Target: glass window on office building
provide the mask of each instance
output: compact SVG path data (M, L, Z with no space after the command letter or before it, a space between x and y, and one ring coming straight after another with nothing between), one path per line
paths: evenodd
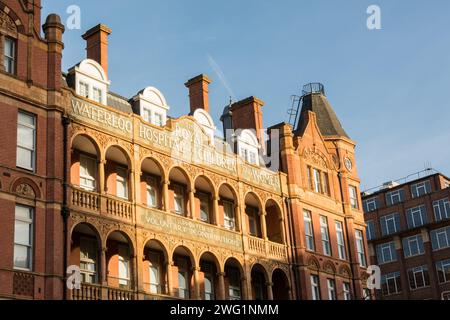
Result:
M438 276L439 283L443 283L450 282L450 259L446 260L443 260L436 263L436 265Z
M434 251L440 250L443 249L450 247L450 226L448 227L442 228L434 230L431 231L430 236L431 234L432 247Z
M339 257L341 260L345 260L346 258L345 242L344 237L343 225L341 221L335 221L336 236L337 240L338 250Z
M411 193L413 198L417 198L427 194L431 193L431 185L429 180L414 184L411 187Z
M420 206L408 209L407 208L406 215L408 227L408 228L413 229L424 225L428 222L426 208L424 205L420 205Z
M396 213L388 215L384 216L383 215L380 219L381 232L383 236L385 236L396 233L400 231L400 215L397 213Z
M321 299L320 294L319 277L316 275L311 275L310 278L311 286L312 300L319 300Z
M424 254L425 250L424 249L424 244L423 240L422 235L416 235L414 236L408 237L403 239L402 241L403 245L403 249L405 258L411 257L419 255Z
M438 222L444 220L450 219L450 203L448 198L447 198L439 200L433 202L433 206L434 214L436 222Z
M378 245L377 245L376 249L378 262L379 264L383 264L396 261L397 259L397 255L396 251L395 244L394 242L388 242L390 243L386 243Z
M373 220L369 220L365 223L367 224L366 230L367 240L374 240L376 238L375 233L375 224Z
M328 222L327 217L323 216L320 216L320 225L322 244L323 254L329 256L331 256L331 249L329 237L329 233Z
M366 213L374 211L378 209L379 208L379 204L378 197L372 197L374 198L367 199L363 201L363 204L364 210Z
M34 209L26 206L18 205L15 208L15 215L14 238L14 268L23 270L32 271L33 243L33 229Z
M312 226L311 212L306 210L305 209L303 213L304 217L305 239L306 245L306 249L310 251L314 251L315 249L314 241L313 224Z
M412 268L408 270L408 276L411 290L412 289L413 290L429 286L430 284L429 275L427 266L422 266L418 267Z
M391 206L402 202L405 200L405 193L403 189L398 189L400 190L397 190L386 193L386 202L387 206Z
M365 250L364 245L363 232L360 230L355 230L355 234L357 249L358 260L361 267L366 267L367 263L366 262Z
M383 295L389 295L396 294L400 293L402 289L401 284L400 272L395 272L384 275L382 275L381 279L381 283L382 291Z
M28 170L33 171L35 170L36 146L36 116L23 111L19 111L18 115L17 136L17 144L16 163L17 167Z

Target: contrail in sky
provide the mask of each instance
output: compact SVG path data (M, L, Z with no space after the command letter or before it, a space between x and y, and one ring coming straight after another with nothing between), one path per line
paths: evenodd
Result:
M215 60L212 57L208 52L207 56L209 64L214 71L217 75L230 96L233 100L233 101L237 101L236 97L227 80L222 70Z

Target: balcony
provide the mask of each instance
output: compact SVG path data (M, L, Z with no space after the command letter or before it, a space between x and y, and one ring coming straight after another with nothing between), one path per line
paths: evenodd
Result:
M76 186L70 186L70 204L72 208L82 211L86 211L92 213L105 215L110 217L128 222L133 222L133 211L131 202L126 200L109 195L101 195L98 193L82 189Z
M258 256L264 257L282 262L287 262L287 247L285 244L281 244L258 238L250 236L248 238L248 249L249 253Z

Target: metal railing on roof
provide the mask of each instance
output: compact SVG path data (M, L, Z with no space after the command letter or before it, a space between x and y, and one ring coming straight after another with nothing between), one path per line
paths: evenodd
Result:
M376 192L387 189L391 188L404 184L417 180L436 174L440 174L440 172L432 168L427 168L423 170L409 175L405 177L395 180L387 182L379 186L368 189L362 192L363 195L369 195Z

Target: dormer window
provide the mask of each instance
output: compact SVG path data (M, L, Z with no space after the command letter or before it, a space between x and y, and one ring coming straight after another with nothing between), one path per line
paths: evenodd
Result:
M253 131L249 130L250 129L245 129L240 132L237 137L237 145L238 153L244 160L250 164L259 166L259 150L260 146L257 138Z
M4 67L5 71L11 74L15 74L15 67L16 47L16 43L15 39L8 37L7 36L4 40Z
M89 98L89 85L86 83L80 81L79 86L79 95L85 97L85 98Z
M133 97L132 107L134 112L142 116L145 122L151 123L156 126L165 126L167 119L167 114L169 107L164 97L161 92L157 89L153 87L148 87L145 89L140 91L137 95Z
M86 59L77 65L69 70L69 78L72 79L70 82L75 84L75 90L78 95L96 102L103 105L107 105L107 94L110 83L105 72L100 64L93 60L89 59Z
M93 95L92 100L97 101L95 102L101 103L102 101L102 90L98 88L94 87L93 90Z

